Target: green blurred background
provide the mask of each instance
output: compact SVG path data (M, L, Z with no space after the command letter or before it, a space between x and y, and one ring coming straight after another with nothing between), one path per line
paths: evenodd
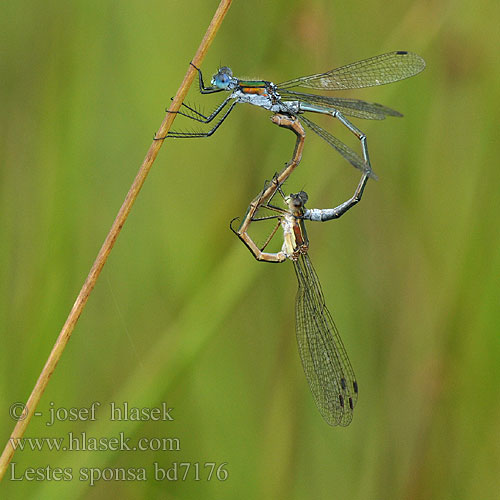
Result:
M499 335L500 225L498 112L500 83L498 1L445 0L338 2L319 0L251 2L235 1L202 67L209 76L222 64L231 66L236 75L280 81L321 71L391 50L411 50L425 57L427 68L420 76L393 85L344 94L382 103L401 111L406 117L379 122L355 121L367 134L373 167L381 180L369 183L362 203L336 223L309 225L310 253L360 383L360 397L351 426L332 429L324 423L309 392L296 349L293 311L296 282L291 263L273 266L256 262L228 228L229 220L245 211L250 200L292 154L293 135L272 125L266 111L241 105L212 139L166 141L54 374L26 437L59 437L86 432L89 437L178 437L180 451L18 451L14 467L0 486L2 498L44 498L293 499L494 499L500 490L500 346ZM57 1L1 3L0 14L2 44L0 209L1 447L14 427L7 410L13 402L26 400L136 172L217 6L217 1ZM310 132L301 166L286 185L286 191L308 190L311 207L332 207L348 198L358 182L358 173ZM107 415L110 401L138 407L173 406L173 422L112 422ZM149 481L79 480L80 468L145 468ZM51 407L86 408L94 401L102 403L96 421L46 423ZM72 468L73 481L20 479L27 468ZM153 463L165 468L181 462L192 464L185 480L155 481ZM227 463L228 480L207 479L207 462ZM198 95L193 86L187 100L209 110L220 98ZM331 120L322 123L354 147L360 147ZM178 119L173 129L190 130L194 124Z

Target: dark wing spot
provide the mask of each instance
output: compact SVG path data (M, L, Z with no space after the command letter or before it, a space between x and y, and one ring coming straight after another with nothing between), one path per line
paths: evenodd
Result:
M349 397L349 406L352 411L353 409L353 401L351 397Z
M358 385L356 381L353 381L353 389L356 394L358 393Z
M339 395L339 399L340 405L343 409L344 407L344 397L340 394Z
M340 383L341 381L341 386L344 391L346 390L346 383L345 378L342 377Z
M397 51L396 54L401 55L405 55L409 53L406 51Z

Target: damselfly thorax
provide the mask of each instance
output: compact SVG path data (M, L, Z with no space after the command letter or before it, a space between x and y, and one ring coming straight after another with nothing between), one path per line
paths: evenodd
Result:
M307 200L307 194L302 191L296 194L291 194L286 199L289 211L284 214L281 221L281 225L283 230L284 242L282 247L282 251L288 259L296 261L300 255L306 254L309 248L309 242L306 231L303 217L304 213L304 206Z

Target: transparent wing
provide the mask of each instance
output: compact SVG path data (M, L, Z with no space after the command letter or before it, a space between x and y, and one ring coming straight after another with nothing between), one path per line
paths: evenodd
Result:
M312 94L303 93L292 91L281 91L280 94L284 100L298 100L307 103L320 105L340 111L343 115L357 118L368 119L381 120L388 116L402 117L403 115L397 111L376 103L372 103L361 100L336 97L331 97Z
M307 379L319 411L328 424L346 426L351 422L358 395L358 387L352 367L334 322L325 304L319 281L307 254L300 256L294 264L299 286L296 299L296 330L299 352Z
M405 51L397 51L384 54L360 61L323 73L297 78L277 85L278 89L283 89L297 87L302 87L326 90L337 90L361 88L381 85L401 80L416 75L425 68L425 61L419 56L413 53Z
M371 178L377 179L377 176L370 170L370 172L365 162L361 157L345 144L318 125L304 117L303 115L298 115L301 122L305 123L312 130L327 142L347 160L352 165L363 172L367 172Z

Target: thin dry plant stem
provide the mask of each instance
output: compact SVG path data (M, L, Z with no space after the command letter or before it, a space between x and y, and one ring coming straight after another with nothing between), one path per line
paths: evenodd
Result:
M76 323L83 310L118 236L156 158L163 140L155 140L151 145L104 242L85 281L39 377L27 402L22 417L18 421L10 437L0 458L0 480L2 479L14 454L16 441L22 437L32 417L44 391L69 340ZM200 67L205 55L217 32L233 0L221 0L220 4L192 61L195 66ZM196 71L191 64L172 102L169 111L178 111L196 75ZM155 137L165 137L169 130L176 115L175 113L167 113Z

